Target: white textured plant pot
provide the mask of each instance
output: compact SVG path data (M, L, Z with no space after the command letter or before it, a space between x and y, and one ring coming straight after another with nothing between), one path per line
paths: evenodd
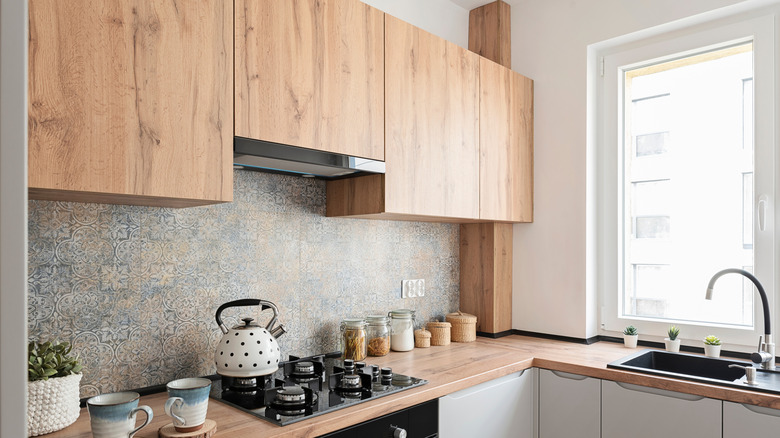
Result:
M711 345L705 344L704 347L705 351L705 355L709 357L717 358L720 356L721 346L722 345Z
M27 416L28 436L37 436L60 430L74 423L80 415L79 396L79 383L83 374L73 374L69 376L53 378L43 380L28 382L28 403Z
M623 334L624 339L624 343L625 347L630 348L636 348L637 346L638 339L638 335L629 335Z
M679 352L681 341L680 339L670 340L669 338L665 338L664 340L666 351L673 352Z

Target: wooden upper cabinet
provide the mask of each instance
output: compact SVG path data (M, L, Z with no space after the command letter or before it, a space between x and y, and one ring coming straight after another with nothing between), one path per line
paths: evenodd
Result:
M445 40L388 15L386 19L386 130L386 209L395 213L462 218L479 218L479 193L478 185L479 175L479 92L479 56Z
M178 207L232 201L233 53L233 4L228 1L96 0L29 0L29 198Z
M479 214L479 140L478 136L479 86L479 56L388 15L385 19L385 138L386 170L384 174L328 182L327 211L328 216L353 216L446 221L475 220Z
M511 70L485 58L481 58L480 63L480 203L480 219L495 221L520 222L531 222L533 218L533 81Z
M384 161L384 55L383 50L384 32L383 13L357 0L235 0L235 43L235 135L243 137L375 159Z

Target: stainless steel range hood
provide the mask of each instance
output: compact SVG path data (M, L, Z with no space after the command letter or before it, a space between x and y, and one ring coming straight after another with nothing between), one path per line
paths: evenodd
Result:
M240 137L234 137L234 166L242 166L247 169L277 173L295 174L305 176L332 179L348 176L357 176L365 174L385 173L385 162L292 146Z

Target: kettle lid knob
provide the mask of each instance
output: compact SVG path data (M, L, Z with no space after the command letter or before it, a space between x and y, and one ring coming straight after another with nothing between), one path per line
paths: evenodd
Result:
M252 325L252 321L254 321L254 318L246 317L248 318L243 318L241 319L244 323L246 327L248 327Z

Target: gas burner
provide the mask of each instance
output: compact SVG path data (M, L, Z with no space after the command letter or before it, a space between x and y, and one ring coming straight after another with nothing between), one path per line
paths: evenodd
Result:
M320 380L323 373L322 369L317 370L314 363L310 361L300 361L293 364L292 370L289 374L289 379L294 383L299 384L313 382ZM312 388L318 390L321 388Z
M303 361L299 362L296 362L294 366L294 370L292 374L295 376L308 376L314 374L314 364L309 361Z
M281 404L288 404L292 405L303 404L305 401L305 394L303 388L299 386L288 386L277 390L275 402Z
M291 416L304 415L312 412L312 407L316 404L318 397L311 389L302 387L297 385L291 386L284 386L276 390L276 394L270 406L278 415Z
M359 375L355 374L348 375L343 375L341 382L341 388L359 388L361 385L361 379Z

